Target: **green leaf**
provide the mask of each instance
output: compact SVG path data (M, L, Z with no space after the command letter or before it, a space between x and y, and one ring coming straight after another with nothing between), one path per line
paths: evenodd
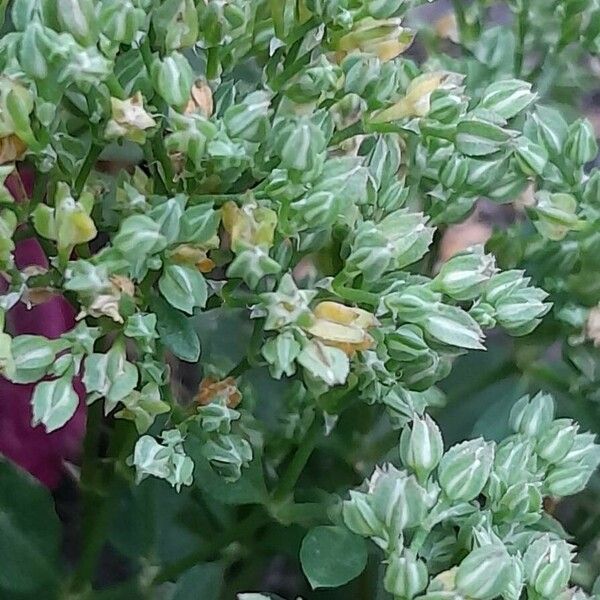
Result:
M45 374L54 361L56 354L60 350L61 343L54 340L50 340L42 336L32 335L21 335L13 338L11 349L14 360L15 370L15 374L11 377L11 381L22 384L35 382L40 380Z
M342 527L334 526L318 526L309 531L303 540L300 552L300 559L303 570L313 589L324 587L337 587L343 585L358 576L365 568L368 556L365 541L361 538Z
M532 103L536 96L531 90L531 84L527 82L515 79L509 79L507 80L497 81L488 86L484 92L481 102L479 106L492 111L505 119L509 119L515 116Z
M72 386L71 377L62 377L55 380L42 382L37 385L34 391L31 402L33 407L33 414L32 423L34 426L41 423L45 426L47 432L51 432L59 429L67 423L75 413L79 399Z
M59 576L58 561L60 542L60 524L54 509L54 503L51 494L30 476L5 462L0 461L0 565L0 598L13 598L18 594L44 589L40 597L49 598L55 597L52 589L57 584Z
M165 299L174 307L187 313L192 314L195 307L201 307L205 305L208 293L206 281L200 272L193 268L188 266L171 264L166 266L158 284L160 290Z
M174 355L183 360L189 362L197 362L200 355L200 343L197 335L193 328L192 321L184 316L178 311L172 308L168 303L161 299L157 299L152 302L151 306L152 310L158 316L157 328L161 341Z
M470 156L485 156L497 152L511 137L509 133L496 125L482 121L471 119L460 121L456 127L456 145L458 150L464 154Z
M224 567L221 563L214 562L197 565L186 572L177 582L174 594L170 600L219 600L223 584Z

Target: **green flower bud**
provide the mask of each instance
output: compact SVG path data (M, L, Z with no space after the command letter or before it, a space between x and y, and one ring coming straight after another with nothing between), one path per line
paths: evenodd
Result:
M534 126L537 130L538 140L548 151L551 155L560 156L564 153L564 148L568 135L568 125L558 110L543 106L537 106L532 118Z
M241 103L229 107L225 112L223 117L223 121L227 129L228 134L233 138L240 138L247 141L256 142L262 141L267 135L269 128L268 116L270 101L270 96L267 92L261 91L250 93Z
M475 298L481 295L485 284L496 271L495 262L493 255L485 255L483 246L479 245L469 250L454 256L442 265L439 273L432 282L433 289L446 294L457 300L467 300Z
M375 83L380 77L381 64L377 57L359 54L352 54L345 58L341 65L345 75L344 82L344 90L348 93L354 93L363 96L367 88Z
M182 154L189 158L197 169L201 169L202 161L205 159L207 143L217 135L217 129L214 124L198 114L184 116L171 111L169 115L169 123L173 132L165 137L165 147L170 156L176 156Z
M33 96L29 90L16 81L6 78L0 78L0 136L1 138L15 134L25 139L31 132L29 116L33 110L34 106ZM3 182L6 176L2 176Z
M524 396L515 403L510 412L509 423L513 431L521 433L530 438L534 438L545 432L552 422L554 415L554 403L553 399L550 395L539 392L532 400L528 395Z
M251 289L255 289L262 278L268 275L273 275L279 273L281 269L279 263L270 257L268 253L268 247L257 245L252 247L248 246L243 247L229 266L226 273L228 277L243 279Z
M321 229L331 227L339 218L341 200L333 192L321 191L306 196L296 201L291 204L293 220L298 223L298 230L300 231L308 227Z
M446 495L452 500L470 501L477 497L481 492L489 477L494 457L494 445L479 438L455 445L448 450L441 459L438 469L439 482Z
M290 378L296 371L295 359L300 355L301 347L290 331L286 331L276 337L269 340L265 343L262 349L262 354L269 365L269 369L272 376L276 379L281 379L284 373Z
M528 438L518 435L513 435L505 440L497 446L494 459L494 472L507 487L517 483L524 482L531 478L532 474L536 472L536 458L532 441Z
M544 598L555 598L567 587L571 574L571 553L569 545L563 540L553 540L547 533L529 545L523 557L526 580L529 586Z
M281 159L281 167L302 172L311 171L323 160L323 153L326 147L326 140L321 130L308 118L304 118L295 123L290 121L276 130L273 145L274 150Z
M570 160L574 162L577 166L583 165L593 160L596 156L598 152L598 147L595 134L591 124L587 119L579 119L570 126L566 143L566 153Z
M403 429L400 440L400 454L403 464L415 472L420 481L424 482L432 471L436 468L443 454L443 441L438 425L426 414L425 417L415 417L412 422L412 427L407 426Z
M581 223L576 214L577 206L577 201L572 195L564 193L552 193L541 191L536 194L536 204L532 211L535 217L534 225L541 235L551 240L560 240L564 238L569 231L580 229Z
M320 56L315 65L302 72L285 90L286 96L298 103L308 103L324 96L328 97L337 91L342 71L340 67L328 61L325 56Z
M397 137L392 135L379 135L373 147L367 157L365 165L368 169L376 184L378 189L380 189L395 178L401 162L401 149Z
M456 573L455 583L457 590L465 596L477 600L493 600L502 594L507 584L507 577L511 568L511 559L503 546L486 545L475 549L461 562Z
M102 33L111 41L130 45L134 42L139 32L143 30L145 25L146 15L145 11L141 8L135 6L131 0L105 0L101 3L98 21L102 27Z
M11 336L4 332L0 332L0 374L10 380L14 377L16 369L13 356L11 350L12 340ZM4 313L1 314L2 322L4 319Z
M569 419L558 419L552 423L548 429L542 432L538 439L536 447L536 453L547 462L554 464L560 462L567 454L572 447L578 430L578 425Z
M469 163L462 157L456 154L452 154L451 158L442 167L439 174L439 180L445 187L455 190L460 190L467 179L469 167Z
M520 136L514 140L515 152L515 158L521 170L528 176L541 176L548 162L548 152L545 147L530 140L524 136Z
M487 87L483 94L479 107L486 109L505 119L511 119L528 106L535 100L536 94L531 92L531 83L515 79L505 79L493 83Z
M58 21L62 30L69 33L74 37L76 41L85 46L91 45L95 40L97 36L97 28L95 8L93 0L56 0L56 13Z
M174 52L162 59L156 57L153 62L151 68L151 76L154 88L169 105L179 109L183 109L189 101L192 87L194 80L194 75L191 67L187 59L181 53Z
M408 477L406 473L395 468L390 463L381 468L377 467L369 482L369 493L371 497L371 504L376 516L385 526L389 542L394 544L400 534L404 529L413 527L421 523L425 516L429 503L429 499L426 490L418 484L414 476Z
M526 484L518 483L508 488L499 501L497 506L494 511L494 517L507 522L514 521L518 521L528 524L534 523L541 518L542 503L542 497L538 485L531 483Z
M163 40L166 51L173 51L181 48L192 47L197 41L199 29L198 16L193 0L165 0L152 12L152 23L157 34L158 39Z
M544 481L544 488L548 495L559 497L566 497L578 493L584 489L593 472L587 465L573 462L562 462L558 465L556 465L549 470Z
M594 470L600 463L600 446L595 443L596 436L591 433L576 434L573 445L563 460L563 462L574 462L586 465L590 470Z
M370 495L354 491L350 491L350 500L342 502L342 516L347 527L356 534L366 537L374 537L383 538L385 535L385 529L383 524L377 517L374 512L370 502Z
M543 303L548 294L539 288L528 287L529 278L524 278L522 271L513 270L499 273L493 276L486 285L485 300L495 307L495 316L499 324L512 335L525 335L533 330L539 322L540 318L549 310L551 305Z
M407 324L400 327L385 337L385 341L388 352L391 358L398 361L403 362L411 361L421 359L429 353L430 349L424 338L422 329L417 326Z
M468 313L479 325L482 329L492 329L496 326L495 311L494 307L488 303L477 301L468 312Z
M387 560L387 565L384 577L384 584L385 590L396 597L400 597L407 600L411 600L418 594L426 588L428 580L428 574L426 566L424 562L417 559L414 553L405 548L401 553L396 551Z
M48 77L50 67L49 62L48 41L53 40L58 41L58 34L45 27L37 20L30 23L24 31L19 47L19 63L26 74L33 79L42 80Z

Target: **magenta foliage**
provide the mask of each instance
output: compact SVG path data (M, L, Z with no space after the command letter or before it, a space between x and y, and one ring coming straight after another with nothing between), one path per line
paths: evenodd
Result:
M48 434L41 425L35 428L31 426L32 411L30 402L35 384L17 385L0 377L0 452L36 477L47 486L52 488L57 486L64 471L64 463L77 458L84 437L86 412L83 385L77 378L74 382L74 387L80 398L79 406L74 416L63 428ZM12 335L35 334L55 339L75 325L74 309L64 297L57 296L29 309L20 302L7 313L7 331ZM18 242L15 251L15 262L20 269L31 265L48 266L47 258L37 240L32 238ZM23 170L21 176L22 185L14 174L7 181L7 187L17 200L23 200L24 193L31 195L34 178L32 172Z

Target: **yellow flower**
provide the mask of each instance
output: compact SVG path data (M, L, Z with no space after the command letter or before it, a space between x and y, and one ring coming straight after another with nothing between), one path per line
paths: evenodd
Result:
M273 210L261 207L254 201L249 202L240 207L233 201L229 201L222 208L222 219L223 225L231 240L231 248L235 253L247 245L256 246L265 246L270 247L273 243L274 233L277 222L277 215Z
M185 115L194 114L199 114L208 119L213 113L214 107L212 90L205 81L199 80L192 86L191 93L191 97L184 111Z
M372 347L374 342L367 330L371 327L376 326L378 322L374 315L359 308L346 306L336 302L325 301L318 304L313 311L314 320L310 326L306 328L307 332L327 345L336 347L344 351L348 356L352 356L356 351L363 351Z
M0 165L13 162L22 158L27 149L26 144L16 135L12 134L2 138L0 138Z
M206 377L200 383L195 399L196 403L201 406L205 406L217 400L221 399L225 400L227 407L234 409L239 405L242 399L241 393L237 387L236 381L232 376L219 381L212 377Z
M453 73L441 72L430 72L421 75L412 80L407 89L405 96L388 108L377 112L373 116L371 120L375 123L394 121L406 117L423 117L427 115L430 109L430 101L432 93L437 90L444 89L452 89L458 87L462 80L462 76Z
M586 333L586 337L591 341L592 341L595 347L600 347L600 304L589 311L585 327Z
M176 263L194 266L202 273L208 273L214 269L215 265L214 261L208 257L205 249L189 244L183 244L176 247L169 255L171 260Z
M368 53L376 55L381 61L385 62L393 59L408 49L412 43L414 38L413 32L401 26L401 19L394 18L379 20L368 17L361 20L354 29L339 39L338 44L338 49L344 52L349 53L356 51Z
M115 98L111 98L112 118L108 121L105 134L108 139L125 138L138 143L144 143L145 139L145 130L155 126L156 122L148 112L144 108L142 93L138 91L134 96L126 100L122 100Z

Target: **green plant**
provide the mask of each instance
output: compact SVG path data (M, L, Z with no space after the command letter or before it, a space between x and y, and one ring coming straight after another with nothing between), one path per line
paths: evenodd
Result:
M542 498L567 496L582 490L600 461L593 434L580 434L571 420L554 418L553 400L544 394L520 400L510 413L514 434L498 445L478 439L444 450L440 431L425 411L441 408L445 397L437 386L461 354L484 349L484 331L497 328L514 337L530 336L556 301L559 316L569 309L537 270L547 264L539 240L550 240L594 259L598 176L583 171L598 151L589 123L580 120L568 125L559 112L541 102L530 81L546 73L546 62L527 73L525 58L547 44L552 69L580 36L596 52L597 3L576 11L580 30L570 23L573 2L564 2L559 40L545 41L541 8L515 2L516 32L504 55L498 31L482 30L486 3L455 4L460 39L468 53L464 60L438 54L427 27L422 37L432 56L421 66L405 56L417 32L408 25L419 1L391 0L348 1L13 0L0 46L0 175L6 186L0 195L0 266L7 286L0 300L0 372L14 384L30 386L33 423L52 433L69 425L85 396L87 420L80 484L83 500L83 546L79 562L66 579L53 561L42 558L30 580L8 570L0 588L24 595L48 584L57 598L105 597L93 585L100 551L107 542L133 567L134 575L114 592L132 596L184 598L224 568L240 569L222 590L225 598L256 585L255 566L246 548L263 535L254 552L268 552L270 532L309 530L300 547L300 559L312 587L339 587L364 572L368 554L362 536L374 540L385 561L382 577L371 577L368 586L399 599L586 598L592 581L571 578L571 548L559 523L543 511ZM466 217L482 195L501 203L513 201L532 183L537 191L527 235L510 231L491 243L505 270L480 245L466 250L435 269L437 239L445 227ZM46 300L51 293L75 306L78 323L54 337L20 332L16 309ZM18 245L33 238L43 253L45 267L23 268ZM399 438L402 470L390 465L376 469L363 492L351 491L379 462L394 461ZM97 169L98 161L123 161L127 164L115 176ZM32 193L25 194L24 164L36 170ZM332 468L305 468L315 453ZM546 76L543 93L552 89L559 72ZM18 477L3 464L7 482Z

